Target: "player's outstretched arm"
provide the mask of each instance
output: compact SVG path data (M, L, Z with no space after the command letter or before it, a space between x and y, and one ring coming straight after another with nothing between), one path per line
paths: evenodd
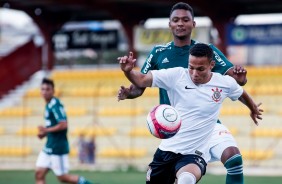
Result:
M244 89L243 93L239 99L239 100L249 108L251 112L250 115L255 124L258 125L258 121L256 120L262 120L262 115L263 109L260 108L261 103L256 104Z
M131 51L128 56L119 57L118 60L119 61L121 70L122 70L129 81L135 85L140 88L150 87L152 84L152 75L150 71L148 74L144 74L140 72L133 70L133 69L135 65L136 59L133 58L133 54Z
M139 88L136 86L132 84L131 84L129 88L127 88L123 86L122 85L118 91L118 94L117 95L118 101L128 99L132 99L136 98L140 96L142 96L142 95L146 88Z
M233 69L228 70L226 74L234 78L236 81L240 86L244 86L247 82L247 76L246 78L247 72L247 70L243 67L239 65L234 65Z

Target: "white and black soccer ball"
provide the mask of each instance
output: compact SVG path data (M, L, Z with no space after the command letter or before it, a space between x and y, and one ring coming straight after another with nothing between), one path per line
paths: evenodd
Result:
M156 106L148 113L147 118L147 125L149 130L152 135L158 138L162 139L166 139L170 138L176 134L180 128L181 126L181 119L179 114L177 110L173 107L169 105L162 104L157 106Z

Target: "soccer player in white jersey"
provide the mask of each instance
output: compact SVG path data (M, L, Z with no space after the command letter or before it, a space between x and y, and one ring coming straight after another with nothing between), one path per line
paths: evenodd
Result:
M167 43L163 45L157 45L152 49L143 65L141 72L146 73L150 70L157 70L178 67L188 68L189 52L190 48L199 42L196 40L191 39L191 34L196 25L194 18L193 8L186 3L180 2L174 5L171 10L169 20L169 27L173 36L173 41ZM208 162L221 161L226 169L226 184L244 184L243 169L243 160L236 142L229 130L218 120L212 136L210 139L210 154L211 158ZM212 44L209 44L214 53L213 60L215 61L215 65L211 71L226 75L232 76L240 85L245 85L247 81L246 76L247 72L242 66L234 66L224 55L221 51ZM118 93L118 100L131 99L137 98L143 94L145 88L138 88L132 84L129 88L121 87ZM159 88L159 94L160 104L170 104L166 90Z
M158 184L163 183L171 184L177 179L178 184L194 184L199 181L206 171L206 162L209 158L209 141L217 121L221 105L224 99L228 97L233 100L241 99L251 111L250 115L256 125L258 123L257 119L262 119L262 109L259 108L260 104L256 105L251 98L237 83L232 77L210 72L216 63L212 59L213 53L212 49L206 44L196 44L190 50L188 70L180 67L158 70L151 70L146 75L133 69L136 59L133 59L133 54L118 58L122 70L127 78L135 85L142 88L147 87L158 87L166 90L172 106L178 110L182 119L182 124L178 133L170 139L163 139L154 156L153 160L149 165L149 169L147 173L147 184Z

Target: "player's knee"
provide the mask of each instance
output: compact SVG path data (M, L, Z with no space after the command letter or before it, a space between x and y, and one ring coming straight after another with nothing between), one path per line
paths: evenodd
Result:
M178 176L177 180L178 182L176 183L181 184L195 184L196 182L196 178L192 173L188 172L183 172Z
M240 154L236 154L230 158L226 161L224 165L227 170L227 173L230 174L238 174L243 173L243 163L242 156Z
M44 172L40 170L36 170L35 173L35 179L38 180L43 180L45 175L44 176Z
M67 177L64 175L60 175L62 176L57 176L58 180L63 183L67 183L69 181Z

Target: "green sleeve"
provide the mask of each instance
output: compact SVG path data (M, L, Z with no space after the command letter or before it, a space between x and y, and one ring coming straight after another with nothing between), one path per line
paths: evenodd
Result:
M53 106L51 110L54 116L57 123L61 121L66 121L67 119L66 114L64 108L61 104L57 102L57 104Z
M224 75L225 75L228 70L234 66L226 57L221 51L212 44L209 44L209 45L212 49L214 54L213 59L215 62L215 66L212 70L212 72L216 72L221 74Z

